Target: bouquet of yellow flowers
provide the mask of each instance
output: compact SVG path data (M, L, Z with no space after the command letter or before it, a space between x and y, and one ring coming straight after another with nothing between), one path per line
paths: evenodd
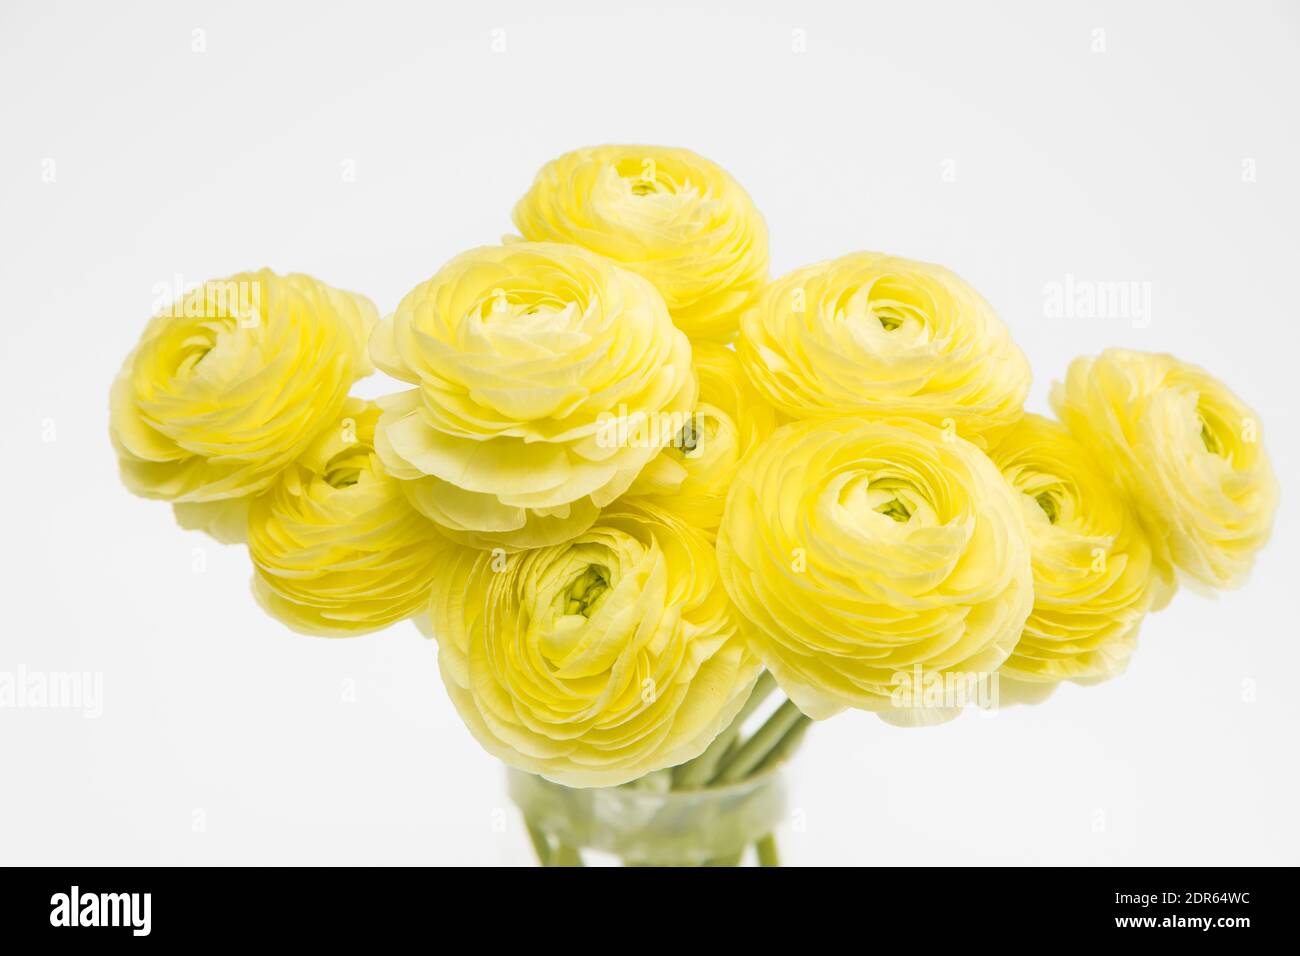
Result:
M1278 494L1256 416L1215 377L1168 355L1115 350L1075 360L1050 397L1056 420L1024 412L1030 365L991 306L959 276L937 265L860 251L768 281L767 227L743 188L719 166L682 148L608 146L574 151L544 166L513 212L519 236L456 256L382 317L368 299L304 276L257 271L206 283L151 320L111 388L111 435L129 491L172 503L180 524L249 549L256 601L283 624L307 635L356 636L411 618L435 644L443 684L472 735L510 768L509 784L543 865L581 865L583 850L607 850L629 864L735 865L752 845L764 866L778 860L772 831L784 812L780 769L811 723L857 707L902 727L949 721L967 707L1040 703L1063 681L1090 685L1123 672L1145 615L1169 602L1180 581L1205 589L1239 587L1269 535ZM352 384L378 368L407 386L372 403L350 395Z

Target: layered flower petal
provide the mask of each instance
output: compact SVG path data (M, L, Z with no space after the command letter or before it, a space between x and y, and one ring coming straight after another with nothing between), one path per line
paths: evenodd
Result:
M791 417L910 416L953 431L981 445L1019 419L1031 380L1028 362L988 303L958 276L939 266L865 251L799 269L770 284L742 318L738 352L752 380L771 402Z
M1213 588L1235 588L1246 580L1256 555L1270 537L1279 488L1262 441L1262 427L1257 415L1208 372L1168 355L1109 349L1096 358L1082 357L1071 363L1065 382L1054 385L1051 403L1062 421L1100 461L1106 462L1135 503L1141 520L1149 527L1160 559L1173 563L1192 580Z
M900 723L932 722L961 704L947 699L930 713L931 701L914 681L978 680L996 670L1014 650L1033 602L1030 553L1019 499L986 455L972 444L932 426L912 420L816 419L780 427L742 466L731 491L716 547L724 586L742 615L742 633L790 698L806 714L820 720L848 707L867 709Z
M296 631L323 636L351 636L375 630L425 611L434 581L452 545L430 521L413 509L396 480L385 473L373 449L374 431L381 412L375 403L349 398L339 419L316 439L295 464L283 472L269 491L253 500L248 519L248 544L255 571L252 588L260 604L271 614Z
M642 278L578 247L527 242L473 250L456 258L405 297L393 315L378 323L370 346L376 365L416 388L379 400L383 409L375 446L388 471L401 480L414 506L458 540L474 546L518 549L560 543L591 527L601 508L623 494L648 462L671 442L676 431L663 423L684 419L696 402L697 387L688 339L672 325L661 296ZM622 426L639 437L637 441L615 440Z
M694 365L699 382L699 403L672 443L642 473L628 493L631 500L648 500L676 513L694 527L714 536L720 523L728 491L742 459L777 427L776 411L746 378L734 350L712 342L696 342L693 347Z
M254 495L205 502L174 502L173 507L174 515L178 525L183 529L202 531L223 544L246 543L248 516Z
M1064 679L1089 684L1122 673L1136 645L1139 626L1147 611L1165 604L1173 593L1172 581L1154 557L1152 546L1127 499L1096 458L1059 423L1028 413L990 450L990 456L1019 496L1029 540L1034 579L1034 607L1014 652L1000 668L1000 695L1019 700L1017 683L1035 685L1026 689L1031 696Z
M440 669L452 700L471 731L487 750L512 766L576 787L617 785L698 756L741 708L757 678L758 664L737 637L735 613L718 583L713 550L706 538L663 510L618 505L604 512L596 525L567 543L509 555L462 548L445 562L434 588L428 625L439 646Z
M545 165L514 210L514 220L524 239L573 243L600 253L650 280L663 295L676 324L693 338L727 340L735 335L738 314L751 302L767 277L768 245L766 225L747 194L733 178L717 165L685 149L636 145L613 145L575 150Z
M236 535L248 502L238 500L262 491L338 416L352 382L372 371L365 343L376 320L375 307L365 297L337 290L305 275L280 276L266 270L207 282L152 319L112 386L110 430L123 481L134 494L178 502L178 518L184 526L208 529L227 541Z

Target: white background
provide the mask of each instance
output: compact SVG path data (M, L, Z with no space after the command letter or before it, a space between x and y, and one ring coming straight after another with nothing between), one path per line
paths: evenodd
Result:
M248 593L246 554L177 529L166 506L133 498L119 484L106 430L109 382L149 316L158 286L270 265L366 293L385 311L453 254L510 232L509 211L542 162L579 145L638 141L690 146L734 172L769 220L773 271L872 247L950 265L984 293L1007 321L1035 368L1034 411L1071 357L1113 345L1172 352L1215 371L1260 413L1284 494L1274 537L1246 589L1212 600L1186 592L1148 623L1130 672L1109 686L1065 689L1044 705L910 732L853 712L814 728L796 768L795 813L781 834L786 859L798 863L1300 863L1296 802L1300 656L1295 619L1297 423L1300 14L1296 3L813 4L793 1L685 7L517 2L452 12L437 4L5 4L0 19L0 435L5 455L0 670L101 672L103 717L33 707L0 709L0 863L526 863L530 851L495 764L460 725L438 680L432 647L409 624L363 639L332 641L296 636L260 613ZM1150 282L1152 320L1048 318L1043 288L1066 280Z

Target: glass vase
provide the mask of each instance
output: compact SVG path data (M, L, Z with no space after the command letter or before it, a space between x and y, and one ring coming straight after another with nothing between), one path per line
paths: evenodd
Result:
M508 794L521 811L543 865L583 865L583 852L594 852L615 857L625 865L684 866L739 865L747 846L759 846L760 860L774 830L785 815L788 802L784 761L738 782L695 789L668 789L669 779L654 775L621 787L575 789L512 768L507 771Z

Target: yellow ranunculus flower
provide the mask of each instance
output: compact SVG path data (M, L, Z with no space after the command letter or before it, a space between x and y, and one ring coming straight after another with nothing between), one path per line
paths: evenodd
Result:
M1203 370L1168 355L1109 349L1096 358L1082 357L1072 361L1065 382L1054 385L1051 403L1063 422L1119 480L1136 503L1140 519L1147 524L1161 554L1197 582L1216 588L1233 588L1245 582L1255 555L1269 538L1279 490L1263 443L1260 419L1219 381Z
M321 433L295 464L281 474L269 491L253 500L248 521L248 546L255 570L252 589L260 604L271 614L296 631L323 636L349 636L370 632L426 610L431 588L451 545L430 521L413 509L397 482L384 472L373 449L374 430L380 414L377 404L349 398L338 421Z
M735 353L724 345L708 342L696 342L693 347L694 365L699 381L699 404L674 441L642 473L629 491L629 497L655 502L687 521L692 526L714 536L720 523L728 491L741 460L777 427L776 412L746 378Z
M751 301L767 277L768 243L766 225L743 188L721 167L685 149L636 145L581 148L550 162L539 172L531 189L514 208L514 222L526 240L576 243L610 258L650 280L663 295L676 324L692 337L725 340L734 336L739 312Z
M773 282L742 317L738 352L753 381L780 410L795 418L851 416L906 416L956 430L961 436L981 444L1019 419L1031 379L1029 364L990 305L958 276L940 266L864 251L799 269Z
M473 250L458 256L402 300L394 314L378 323L370 348L377 366L418 387L379 400L384 411L376 432L376 448L388 471L402 481L415 506L462 543L510 550L559 543L591 527L601 509L625 492L643 468L667 444L694 405L697 391L689 341L671 322L662 298L646 280L576 246L525 242Z
M1147 611L1168 601L1173 589L1153 556L1152 546L1128 501L1093 455L1059 423L1028 413L990 450L990 456L1019 495L1029 539L1034 579L1034 607L1014 652L1000 668L1000 694L1016 699L1039 696L1062 680L1093 682L1122 673L1136 645L1139 626Z
M568 543L509 555L461 548L446 561L434 587L428 624L439 645L440 668L451 698L473 734L489 752L513 766L574 787L613 786L698 756L735 715L751 691L759 667L737 636L735 613L718 583L713 549L706 538L663 510L618 504L602 513L599 523Z
M741 632L798 708L817 720L849 706L874 711L894 723L926 723L949 716L963 701L901 700L897 693L914 672L951 682L980 680L998 668L1015 647L1033 603L1030 552L1018 498L985 454L967 441L915 420L816 419L780 427L742 466L731 491L716 547L723 583L743 617Z
M184 526L207 528L225 541L237 536L248 507L245 496L262 491L337 417L353 381L373 371L365 346L377 314L370 300L298 274L283 276L264 270L207 282L152 319L112 386L110 431L124 483L134 494L176 502L178 517Z

